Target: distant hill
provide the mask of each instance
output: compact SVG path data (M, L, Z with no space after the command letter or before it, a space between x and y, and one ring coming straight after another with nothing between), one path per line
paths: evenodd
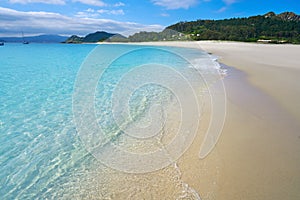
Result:
M24 40L29 42L36 43L60 43L66 40L69 37L57 35L38 35L40 36L36 36L24 37ZM0 41L9 42L23 42L23 38L21 37L2 37L1 36Z
M180 22L170 26L166 29L171 29L191 36L192 39L197 40L222 40L245 41L267 41L275 43L300 43L300 16L292 12L286 12L279 14L275 14L274 12L270 12L263 15L254 16L246 18L235 18L219 20L200 20L188 22Z
M285 12L280 14L276 14L273 12L269 12L263 15L252 16L245 18L235 18L219 20L200 20L188 22L180 22L173 25L169 26L164 30L160 32L147 32L143 31L129 36L128 38L119 34L108 33L103 31L99 31L94 33L89 34L85 37L81 37L74 35L65 40L65 43L92 43L105 41L110 42L134 42L157 41L172 41L195 40L224 40L235 41L256 42L281 43L291 43L300 44L300 16L292 12Z
M185 35L179 32L170 29L166 29L160 32L142 32L136 33L131 36L128 37L129 41L132 42L138 42L157 41L179 41L188 40L191 38L187 35Z
M115 34L104 32L104 31L92 33L84 37L80 37L75 35L73 35L66 40L65 43L92 43L105 41L108 42L135 42L156 41L172 41L187 40L188 37L183 34L173 30L165 29L167 30L165 30L161 32L147 32L143 31L138 33L136 33L128 37L128 38L120 34Z
M66 43L76 43L74 44L78 43L82 43L83 41L83 37L80 37L76 35L72 35L72 36L68 38L63 42Z
M97 32L89 34L88 35L84 37L83 42L100 42L105 40L117 34L108 33L103 31L97 31Z
M126 37L120 34L116 34L111 37L105 40L107 42L129 42L129 39Z
M109 39L110 38L126 39L127 38L119 34L108 33L103 31L98 31L94 33L91 33L85 36L86 37L81 37L74 35L65 40L65 43L92 43L101 42Z
M273 12L269 12L274 14L273 15L273 16L270 17L272 18L276 18L286 21L298 21L299 23L300 19L300 15L298 15L292 12L284 12L280 14L277 15ZM265 17L270 13L268 13L264 15Z

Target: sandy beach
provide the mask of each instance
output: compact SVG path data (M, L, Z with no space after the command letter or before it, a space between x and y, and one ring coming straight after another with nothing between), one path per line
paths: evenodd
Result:
M300 89L298 81L300 74L300 45L280 45L245 43L233 42L201 41L196 44L192 42L174 42L142 43L146 45L173 46L200 48L219 57L218 61L228 66L228 75L224 80L227 97L227 112L225 124L220 138L213 152L203 160L197 159L206 124L208 116L203 121L198 136L191 147L177 163L182 171L182 180L198 191L202 199L222 199L226 200L241 199L259 199L263 200L272 199L300 199L299 189L300 183L300 136L299 132L300 128Z
M110 0L3 0L0 6L0 200L56 199L61 200L264 200L300 200L300 0L281 1L211 0Z
M292 45L273 45L230 42L199 42L200 47L209 52L218 56L220 62L232 67L228 71L228 77L224 78L228 100L228 111L223 132L215 151L207 161L212 169L214 164L213 158L221 157L222 163L220 170L216 199L300 199L300 193L297 189L300 185L300 177L299 173L300 165L300 137L299 133L300 115L300 93L298 79L300 73L299 62L300 46Z
M228 111L223 134L217 149L224 162L224 168L221 172L219 199L300 199L299 189L300 181L299 171L300 165L300 137L299 133L300 111L300 93L298 79L300 73L299 62L300 45L277 45L251 44L228 42L198 42L203 49L220 57L219 61L236 69L229 70L229 74L225 81L228 98Z
M228 75L223 79L227 97L227 111L224 126L218 143L210 154L203 159L199 159L199 150L210 122L210 107L205 111L201 120L197 136L188 151L178 160L177 164L180 170L180 183L184 183L199 193L201 199L212 199L233 200L244 199L248 200L300 199L300 175L299 171L300 167L300 89L298 81L300 76L300 45L278 45L235 42L202 41L198 42L162 42L134 43L138 45L169 46L199 48L218 57L218 62L225 65ZM137 176L134 179L137 184L149 179L154 180L164 174L159 171L153 174ZM167 193L155 191L158 197ZM166 171L170 172L175 171L171 165ZM172 185L163 188L172 191ZM124 180L132 176L125 175Z

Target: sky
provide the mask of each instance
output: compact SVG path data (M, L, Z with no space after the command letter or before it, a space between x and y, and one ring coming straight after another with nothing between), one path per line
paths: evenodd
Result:
M161 31L167 26L182 21L188 21L200 19L220 19L238 17L245 17L264 14L270 11L277 13L288 11L294 12L300 14L300 0L0 0L0 36L20 36L22 30L26 36L44 34L77 35L82 36L95 31L105 31L113 33L119 33L127 36L140 31Z

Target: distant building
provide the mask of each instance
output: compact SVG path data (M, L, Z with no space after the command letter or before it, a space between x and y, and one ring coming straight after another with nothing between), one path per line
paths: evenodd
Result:
M273 40L268 40L260 39L256 41L259 43L271 43L272 41Z
M259 43L269 43L278 44L282 44L287 43L287 40L279 40L281 41L275 40L268 40L260 39L256 41Z

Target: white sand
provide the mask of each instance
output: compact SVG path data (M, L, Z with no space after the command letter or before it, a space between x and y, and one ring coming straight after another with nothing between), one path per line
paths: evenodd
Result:
M262 89L274 98L300 121L300 85L298 81L300 73L300 45L276 45L254 44L231 42L199 42L199 45L205 50L220 56L220 62L223 62L228 65L235 67L247 73L249 79L252 84Z
M202 160L198 159L199 149L210 119L209 113L203 116L199 130L199 135L189 149L177 163L182 173L182 180L187 183L199 193L202 199L210 199L233 200L237 199L254 200L266 200L283 199L296 200L300 199L300 102L300 85L298 81L300 76L300 45L273 45L232 42L203 41L199 42L165 42L135 43L139 45L176 46L181 47L200 48L218 56L220 62L232 67L228 69L228 75L224 80L228 100L226 121L221 137L216 147L209 156ZM133 179L140 185L142 178Z
M224 79L228 98L228 110L225 125L220 140L213 152L203 160L197 160L200 145L203 138L199 137L195 140L194 144L179 162L179 166L184 172L183 179L201 194L202 199L221 199L225 200L244 199L259 199L263 200L272 199L300 199L300 155L300 78L300 45L276 45L233 42L203 41L195 43L191 42L165 42L143 43L147 45L180 46L185 47L199 48L219 56L219 61L234 68L228 70L229 75ZM205 129L205 123L199 133Z
M298 82L298 78L300 74L300 45L284 44L285 45L265 44L248 43L238 42L216 41L201 41L199 42L156 42L132 43L133 44L137 44L159 46L170 46L194 48L199 48L213 54L217 55L220 62L243 71L247 74L247 77L253 85L258 87L273 97L285 108L291 113L300 121L300 95L300 85Z

